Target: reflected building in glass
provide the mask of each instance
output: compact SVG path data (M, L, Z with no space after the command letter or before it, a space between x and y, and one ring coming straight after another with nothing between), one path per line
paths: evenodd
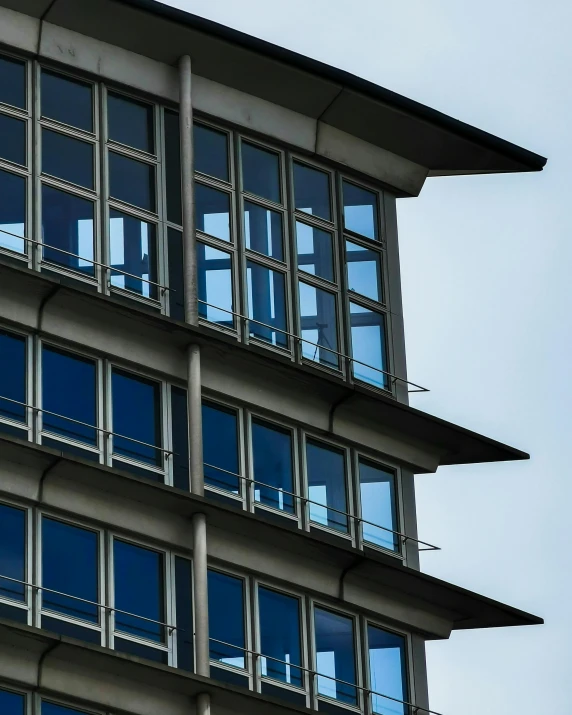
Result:
M398 199L417 196L430 176L542 170L545 159L340 70L151 0L0 0L0 714L7 715L274 715L320 712L336 715L431 715L424 654L426 640L447 639L453 630L541 623L542 619L423 573L419 553L438 549L417 531L414 476L429 479L439 466L524 459L529 455L409 406L409 393L425 391L406 370L396 211Z

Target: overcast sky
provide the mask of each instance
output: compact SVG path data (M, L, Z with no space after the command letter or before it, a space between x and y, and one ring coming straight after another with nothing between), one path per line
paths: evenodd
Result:
M427 644L431 708L448 715L533 715L570 712L572 705L572 588L572 482L565 453L572 439L571 395L572 223L571 173L572 45L572 3L565 0L464 0L240 0L168 0L173 5L340 67L548 157L548 167L540 174L429 179L420 198L399 201L400 238L409 377L432 390L415 398L413 405L532 453L530 462L443 468L436 474L417 477L419 537L444 548L423 558L424 571L545 617L546 626L459 632L449 640Z

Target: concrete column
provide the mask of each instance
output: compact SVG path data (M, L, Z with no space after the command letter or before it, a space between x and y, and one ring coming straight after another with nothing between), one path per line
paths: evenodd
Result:
M194 514L193 521L193 538L194 542L193 557L195 628L195 647L196 673L206 677L210 676L208 617L207 557L207 543L206 520L205 514Z

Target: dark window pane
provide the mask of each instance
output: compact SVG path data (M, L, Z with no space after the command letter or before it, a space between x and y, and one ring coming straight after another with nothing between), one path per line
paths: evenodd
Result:
M42 189L42 241L47 245L43 245L43 260L54 263L90 276L95 275L94 256L94 203L90 201L43 184Z
M109 173L110 193L112 197L129 204L151 211L155 211L155 170L153 166L110 151L109 156Z
M232 311L234 310L231 255L197 241L198 285L199 311L200 317L207 320L229 328L234 328L235 323Z
M42 172L80 186L92 189L94 188L94 148L92 144L43 128L42 133Z
M283 221L281 213L263 207L248 201L244 201L244 228L247 248L281 261L284 260L283 249Z
M392 550L399 550L399 537L393 532L398 530L396 511L395 480L394 474L364 459L360 459L359 466L359 475L362 518L371 523L362 523L364 541Z
M293 167L294 182L295 204L296 209L331 221L330 177L327 173L296 162L294 162Z
M120 455L155 466L162 466L162 454L159 450L147 445L161 446L161 420L160 416L161 398L160 385L153 381L142 378L114 369L112 375L112 402L113 424L113 450L115 455Z
M26 242L19 238L26 236L26 179L0 169L0 246L23 254L26 249Z
M144 645L138 642L124 639L116 636L114 639L114 649L119 652L133 655L140 658L144 658L156 662L164 664L168 664L168 652L152 647Z
M194 152L195 170L199 172L229 182L228 144L228 135L223 132L214 130L198 124L194 124L193 130Z
M379 239L378 224L377 194L362 188L348 182L344 181L343 186L344 214L344 222L345 228L356 233L375 240Z
M344 532L348 532L348 519L345 513L347 511L345 458L343 452L320 443L308 440L306 446L306 455L309 496L312 503L309 504L310 518L313 523L324 525L336 530Z
M280 175L280 162L279 155L250 144L243 141L242 146L242 168L243 190L281 204Z
M166 634L164 626L158 623L165 623L164 564L164 556L157 552L115 539L113 552L114 570L115 608L135 615L115 612L115 630L157 642L164 642Z
M99 608L93 604L99 602L99 578L98 533L67 524L43 516L42 523L42 587L42 608L47 610L95 624L99 623ZM50 589L76 598L72 598L49 592Z
M184 490L189 491L190 487L189 478L189 457L187 391L178 387L171 386L171 413L173 448L174 453L172 457L173 461L173 482L175 487Z
M285 275L281 272L273 270L252 261L247 261L247 276L249 331L250 336L277 346L287 348L289 344L289 339L286 333L287 329L285 294Z
M44 346L42 350L42 407L49 412L42 412L43 429L62 436L96 446L98 442L98 434L95 429L76 423L81 422L97 427L97 398L96 363L91 360L53 348ZM57 417L48 413L55 413L63 417Z
M244 583L242 579L230 576L209 570L208 575L208 601L210 645L210 659L239 668L245 668L245 654L242 648L246 647L245 638L244 613Z
M254 419L252 423L252 440L255 498L256 502L293 514L295 510L294 497L286 492L293 493L292 435L290 431L262 421Z
M167 215L168 220L175 224L182 225L181 168L180 145L180 133L179 114L165 109L164 115L165 149L166 183Z
M0 596L6 598L18 601L25 601L25 585L7 579L14 579L21 582L26 581L26 514L24 510L0 504L0 574L6 578L0 578Z
M370 625L368 630L369 664L371 687L375 693L372 697L373 712L377 715L407 715L409 710L407 706L402 701L407 701L406 652L405 638Z
M195 187L196 215L196 228L205 233L225 241L231 241L230 228L230 194L212 188L196 182Z
M110 140L150 153L154 153L154 135L153 106L140 102L109 92L107 98L108 120L108 131Z
M386 354L385 321L383 314L372 311L350 301L350 316L352 347L352 357L359 362L353 362L354 378L388 390L388 376L383 371L387 371Z
M85 712L74 708L71 708L53 703L43 701L41 709L41 715L88 715Z
M169 299L169 313L170 317L181 321L185 321L185 301L184 278L183 270L184 266L183 239L181 231L168 226L168 261L169 291L168 295Z
M176 608L177 646L177 667L190 672L193 671L194 652L192 604L192 563L187 559L175 556L175 586Z
M318 694L353 705L357 705L357 689L344 683L355 683L356 677L353 619L319 608L315 608L314 613L316 660L316 669L319 674L317 678Z
M27 392L26 385L27 358L26 353L26 338L0 330L0 417L21 422L26 422L26 408L21 404L15 403L26 403Z
M381 257L378 252L367 249L360 245L346 240L346 258L347 270L348 290L362 295L376 301L382 301L381 270Z
M203 453L205 481L212 486L228 490L237 494L241 492L241 480L236 476L239 472L238 432L237 413L232 409L205 403L202 407L203 429Z
M101 645L102 636L101 631L60 619L60 618L42 615L41 620L41 628L51 631L54 633L97 645Z
M299 295L301 330L301 336L305 342L301 343L303 358L337 369L339 365L336 308L336 298L334 294L299 281Z
M140 219L112 209L110 213L109 239L110 245L111 284L116 287L136 293L147 298L158 299L157 272L156 226Z
M308 225L296 220L296 233L298 264L299 269L327 280L334 281L333 237L331 233Z
M44 70L42 70L41 85L41 110L42 116L93 133L93 87L89 84Z
M258 593L260 627L261 669L262 675L299 687L303 687L303 672L294 666L301 665L300 603L298 598L285 595L260 586Z
M4 715L25 715L25 709L26 699L23 694L15 693L4 690L0 690L0 712ZM0 59L0 74L2 71L2 62ZM42 715L46 715L43 712Z
M17 164L26 165L26 122L0 113L0 158Z
M3 56L0 59L0 102L6 104L23 109L26 109L26 63Z

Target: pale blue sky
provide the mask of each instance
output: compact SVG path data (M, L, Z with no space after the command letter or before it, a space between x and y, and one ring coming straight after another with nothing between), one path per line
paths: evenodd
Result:
M571 164L572 54L572 4L563 0L482 0L477 4L456 0L287 0L168 0L172 4L342 68L542 154L550 160L541 174L429 179L420 197L399 202L400 237L409 377L432 390L415 398L414 405L532 453L531 462L442 468L437 475L423 475L417 481L420 538L441 545L444 551L424 556L423 570L545 617L547 626L455 633L450 640L428 644L431 707L445 715L532 715L571 712L572 700L570 643L572 638L571 584L572 490L565 453L572 431L569 401L572 396L570 369L572 236Z

